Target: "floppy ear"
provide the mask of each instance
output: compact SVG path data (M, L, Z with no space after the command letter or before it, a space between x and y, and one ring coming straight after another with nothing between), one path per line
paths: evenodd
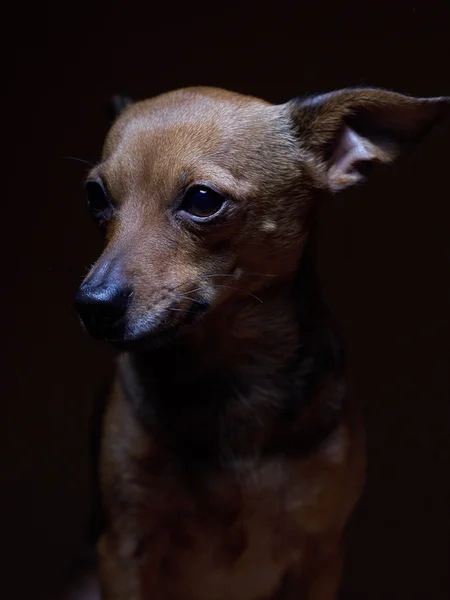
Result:
M113 123L126 107L134 102L130 97L116 94L112 96L106 108L107 117L110 123Z
M374 163L389 164L395 160L402 149L407 144L420 141L437 122L450 112L450 97L426 98L415 98L377 88L349 88L305 99L294 99L286 105L303 148L307 151L311 158L315 177L319 184L335 192L364 181Z

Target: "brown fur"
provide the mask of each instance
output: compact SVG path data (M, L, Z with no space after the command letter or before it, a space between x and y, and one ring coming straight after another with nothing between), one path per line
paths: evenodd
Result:
M363 164L393 161L404 143L417 139L449 108L449 99L416 100L381 90L349 90L275 106L257 99L215 89L193 87L127 106L109 132L101 162L89 176L103 179L116 210L107 226L106 249L86 279L123 278L133 291L121 344L124 349L102 427L100 475L106 523L98 545L100 582L105 600L330 600L337 595L342 558L341 535L361 492L364 474L364 438L357 409L346 396L340 347L321 299L314 266L314 237L306 244L313 225L319 193L341 189L364 179ZM207 183L231 198L226 214L207 225L184 220L175 209L184 189L194 182ZM184 321L196 303L206 303L208 309L200 318Z

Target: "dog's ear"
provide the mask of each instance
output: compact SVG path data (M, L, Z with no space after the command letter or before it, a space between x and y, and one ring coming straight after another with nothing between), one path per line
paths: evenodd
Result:
M128 106L134 102L130 97L116 94L111 97L107 105L106 110L106 115L110 123L113 123L122 112Z
M450 112L450 97L426 98L415 98L377 88L349 88L305 99L294 99L286 105L298 136L312 163L314 173L319 185L326 187L332 191L338 191L363 181L375 163L389 164L396 158L405 144L418 141L441 119Z

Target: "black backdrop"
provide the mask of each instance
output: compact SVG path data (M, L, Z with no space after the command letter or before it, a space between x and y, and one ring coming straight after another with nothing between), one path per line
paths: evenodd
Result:
M277 3L271 8L242 3L234 9L195 3L52 2L16 5L3 15L3 74L8 90L2 97L2 145L5 174L2 180L2 338L3 342L1 420L1 526L5 573L0 579L2 599L50 599L56 597L63 571L80 538L88 507L86 466L87 422L91 403L110 365L109 350L83 336L71 307L73 294L86 268L99 252L100 242L85 213L81 184L85 165L61 158L68 155L96 161L106 129L104 105L111 93L120 91L142 98L185 85L208 84L262 96L277 103L303 93L356 84L378 85L417 95L450 94L450 6L448 2L380 3ZM450 203L448 184L450 125L448 121L390 171L380 172L365 189L340 195L322 211L320 266L326 296L341 326L347 350L351 391L363 402L369 433L369 477L366 495L353 520L342 598L440 600L448 597L448 483L449 451L448 402L450 395L450 294L448 280L450 257Z

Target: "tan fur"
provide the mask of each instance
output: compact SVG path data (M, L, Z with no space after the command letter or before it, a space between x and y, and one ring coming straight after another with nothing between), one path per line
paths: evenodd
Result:
M191 88L128 106L110 130L101 162L89 176L102 178L115 205L116 215L108 225L106 249L87 279L108 268L117 268L134 289L127 314L126 342L177 323L192 304L193 293L211 302L211 310L199 321L183 328L174 342L148 355L130 347L121 359L103 425L101 460L101 485L107 524L99 543L99 570L104 600L331 600L337 596L342 558L341 536L361 492L364 475L364 437L357 409L347 399L342 371L334 363L315 374L310 400L285 419L283 404L293 389L302 395L304 377L311 376L317 355L334 342L331 326L322 308L314 275L314 251L307 262L302 254L313 222L318 190L337 189L359 181L358 160L391 161L405 140L417 136L438 117L447 100L412 100L385 91L344 91L323 99L274 106L257 99L210 88ZM205 227L178 222L173 208L175 200L193 182L207 183L233 199L225 222ZM310 354L292 371L288 367L304 346ZM299 296L293 289L301 264L307 264L307 276L299 278ZM311 304L302 319L297 303L305 295ZM218 409L213 408L224 388L230 392ZM313 333L307 339L305 326L312 323ZM358 115L366 127L360 137Z
M232 472L208 474L193 494L185 489L182 475L171 465L164 467L166 456L163 448L143 432L117 388L108 413L105 432L103 487L110 500L114 529L101 539L100 552L106 598L175 598L209 600L230 598L244 600L276 597L286 571L293 574L293 589L311 575L304 571L310 555L314 557L312 572L316 571L321 586L328 577L329 558L339 549L342 529L360 493L362 487L364 455L360 429L355 416L349 415L327 441L308 459L291 462L280 458L260 462L255 460L235 464ZM148 461L152 463L155 474L149 474ZM312 588L320 584L312 581Z

